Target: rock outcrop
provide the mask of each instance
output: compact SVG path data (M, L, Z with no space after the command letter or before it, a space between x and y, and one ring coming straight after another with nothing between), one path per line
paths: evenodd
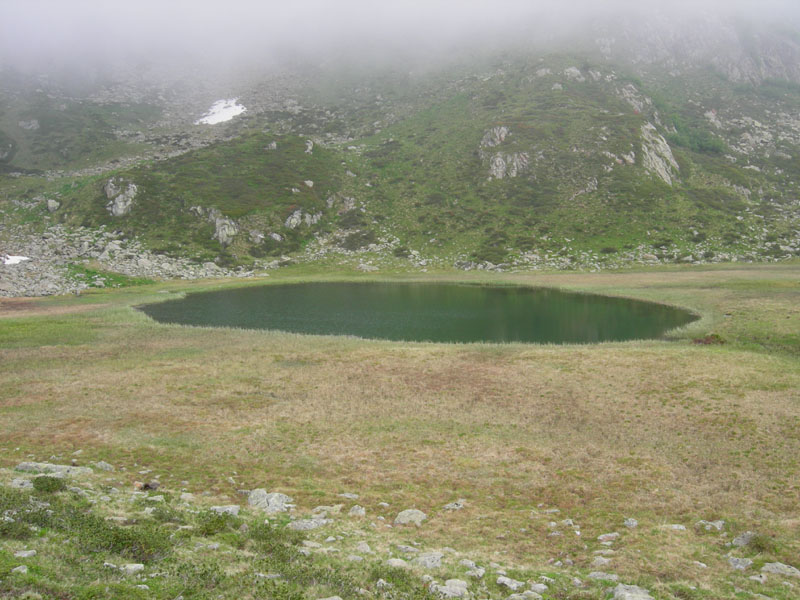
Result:
M138 190L136 185L125 181L119 178L111 178L104 186L104 191L108 200L106 208L111 215L115 217L121 217L130 213Z

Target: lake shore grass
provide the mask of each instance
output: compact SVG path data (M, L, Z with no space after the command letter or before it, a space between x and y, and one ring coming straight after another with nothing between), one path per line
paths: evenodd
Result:
M357 492L377 532L436 547L447 546L502 563L545 565L568 559L588 571L601 533L624 531L624 543L614 546L613 571L626 581L644 583L660 597L735 598L735 588L768 591L728 565L728 553L753 559L756 568L772 560L796 565L800 542L800 263L762 266L738 265L652 269L599 273L441 273L387 276L392 279L524 284L628 297L679 305L701 314L701 319L671 334L669 339L591 345L461 344L408 343L158 324L130 307L188 292L257 282L175 282L87 293L83 296L9 301L0 304L0 466L11 467L29 456L42 461L81 450L80 463L98 459L128 467L119 484L130 486L140 470L153 470L167 487L209 492L221 501L242 502L238 490L261 487L290 494L301 507L335 503L338 493ZM327 279L380 280L381 275L325 274L291 268L271 275L262 284ZM392 532L388 526L397 511L414 506L430 517L419 530ZM761 535L758 547L726 547L731 538L748 529ZM726 521L725 535L711 535L694 527L698 519ZM441 508L459 497L468 500L465 509L449 513ZM769 596L789 599L790 588L775 585ZM636 518L640 527L626 531L623 519ZM568 518L580 525L580 535L560 521ZM714 333L722 343L694 343Z

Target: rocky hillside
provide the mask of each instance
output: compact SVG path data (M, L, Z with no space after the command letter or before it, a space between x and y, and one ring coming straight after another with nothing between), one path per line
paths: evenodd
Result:
M49 81L12 77L3 79L0 144L5 221L30 225L34 237L45 223L105 229L165 257L249 269L265 268L279 260L332 262L367 268L604 268L668 262L768 261L800 256L800 40L792 28L769 28L706 16L688 22L656 15L644 21L632 14L629 22L594 22L566 35L450 59L427 69L337 63L297 66L280 74L241 77L224 90L207 82L135 86L121 73L114 79L96 80L77 90ZM214 126L196 122L218 97L236 97L248 109L242 115ZM7 254L19 254L6 234Z

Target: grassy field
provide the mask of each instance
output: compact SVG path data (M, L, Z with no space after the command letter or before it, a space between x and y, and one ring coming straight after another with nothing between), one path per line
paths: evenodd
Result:
M594 274L428 274L426 279L512 282L655 300L689 307L703 317L666 340L563 346L401 343L268 332L158 325L131 306L221 284L173 282L115 290L94 290L79 297L0 301L0 466L11 468L25 458L67 460L80 449L79 464L102 460L128 469L114 473L115 483L128 489L149 468L167 489L209 493L216 503L243 502L237 490L261 487L290 494L301 508L334 504L340 492L358 492L375 540L417 541L426 547L450 546L472 558L582 577L591 571L600 533L620 531L608 571L648 588L656 598L741 598L756 592L775 598L797 597L800 580L791 589L772 576L766 584L749 579L766 562L800 563L800 263L763 266L682 267ZM424 526L412 531L388 527L397 511L413 507L429 514ZM566 589L545 597L605 598L602 588ZM288 270L273 274L266 283L316 278L312 273ZM753 543L740 548L725 545L747 529L759 534ZM699 519L726 521L723 534L695 528ZM747 571L732 569L727 554L755 561ZM441 508L459 497L467 500L465 509L449 513ZM715 333L724 344L693 342ZM637 518L639 527L626 530L623 519ZM569 558L575 566L553 566ZM368 277L344 274L327 278Z

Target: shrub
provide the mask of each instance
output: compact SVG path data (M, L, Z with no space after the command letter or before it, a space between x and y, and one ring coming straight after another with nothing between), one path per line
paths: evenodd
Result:
M33 479L33 487L37 492L46 493L53 493L65 490L66 488L66 484L64 480L60 478L48 476L41 476Z

